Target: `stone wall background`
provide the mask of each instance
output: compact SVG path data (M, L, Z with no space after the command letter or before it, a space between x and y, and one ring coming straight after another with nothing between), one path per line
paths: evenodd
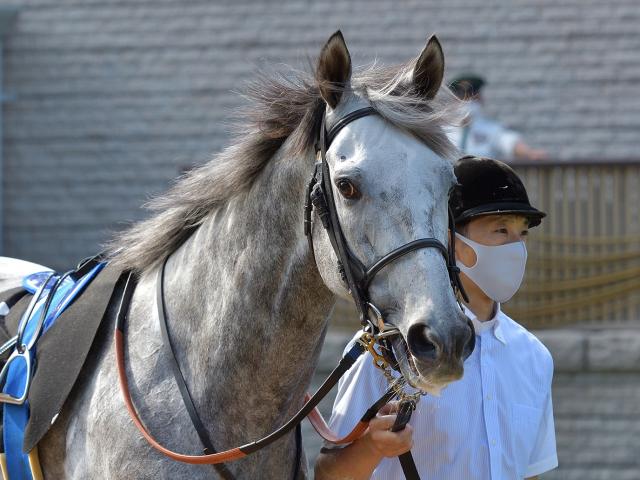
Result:
M340 1L172 0L3 0L3 4L17 5L22 9L5 44L4 89L16 99L4 105L4 176L2 199L4 253L64 269L94 251L115 230L145 215L138 207L151 195L163 191L183 167L204 162L229 142L228 115L243 102L237 92L259 67L287 64L304 69L333 31L343 29L355 64L404 61L418 54L428 35L436 31L445 49L448 78L469 69L484 74L489 82L485 92L488 111L509 126L522 131L529 143L547 149L554 158L565 160L579 158L612 159L636 157L640 119L640 99L635 93L640 76L639 31L640 10L634 0L497 0L401 1L367 0Z
M555 367L553 395L558 451L560 468L544 477L549 479L584 480L600 480L604 479L629 480L640 478L640 329L618 328L604 325L600 328L534 331L552 353Z

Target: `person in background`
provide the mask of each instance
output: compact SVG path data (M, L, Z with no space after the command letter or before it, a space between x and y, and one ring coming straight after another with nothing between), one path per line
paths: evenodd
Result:
M527 257L525 243L529 228L539 225L545 214L531 205L523 183L509 166L496 160L467 156L456 162L455 171L458 182L449 203L456 226L456 260L461 272L461 280L470 300L461 306L473 324L476 335L475 349L464 363L464 377L444 388L439 397L429 395L421 397L409 424L402 432L389 431L396 419L393 405L384 406L362 437L344 448L326 443L315 465L315 480L398 480L404 478L397 456L411 449L421 480L500 480L531 479L558 466L551 392L553 361L548 349L532 334L504 313L499 305L514 296L522 281ZM350 432L361 416L388 388L384 374L374 366L370 355L362 355L340 381L329 425L340 437Z
M464 101L468 116L461 126L453 128L449 131L449 138L459 149L460 153L498 159L504 161L534 161L547 159L548 155L544 150L532 148L523 141L520 134L505 127L485 114L483 107L482 87L487 83L482 77L474 74L465 74L454 79L449 86L453 93L460 99Z

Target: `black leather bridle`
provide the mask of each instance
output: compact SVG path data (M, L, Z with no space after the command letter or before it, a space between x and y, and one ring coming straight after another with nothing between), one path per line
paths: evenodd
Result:
M339 221L334 199L329 166L325 154L338 133L351 122L369 115L379 114L373 107L365 107L351 112L340 119L327 131L325 126L326 114L323 118L315 155L320 154L320 160L315 164L313 174L307 188L305 205L304 228L312 255L314 251L312 235L312 213L314 209L327 233L334 251L338 259L338 270L357 308L360 321L364 326L373 328L373 332L377 332L383 319L379 317L380 310L371 302L368 291L371 283L377 273L390 263L411 252L426 248L437 248L444 257L454 292L460 292L465 301L469 301L459 278L460 271L455 262L455 224L450 211L448 221L451 234L448 247L437 239L432 237L417 239L399 247L385 255L368 268L354 255L347 243ZM378 317L374 321L369 317L372 309Z
M314 208L328 234L337 257L340 274L355 302L361 321L385 348L386 353L392 352L388 335L377 335L385 328L382 316L378 308L369 301L368 288L375 275L388 264L409 253L424 248L438 248L444 257L452 286L467 300L459 276L459 270L455 264L455 227L452 215L449 211L450 242L448 248L435 238L423 238L412 241L388 253L368 268L354 255L348 246L339 222L334 200L326 152L337 133L349 123L365 116L378 114L371 106L351 112L344 116L327 133L323 116L319 142L316 151L321 154L306 192L304 229L313 255L312 226L312 214ZM365 350L364 346L357 342L350 349L318 390L288 422L265 437L242 446L216 453L206 430L197 413L174 352L167 329L163 283L166 257L158 272L156 300L164 347L188 413L205 449L205 455L185 455L170 451L158 443L146 429L137 412L129 391L125 365L124 335L129 306L138 278L129 271L122 274L126 281L118 309L115 333L115 346L121 390L128 410L136 426L152 446L169 457L185 463L215 465L218 473L224 478L232 479L233 475L222 463L242 458L274 442L294 428L298 429L296 445L298 449L295 478L300 457L301 442L298 425L318 404ZM397 394L391 387L363 416L358 424L363 426L362 432L381 407ZM392 431L402 430L409 420L414 407L409 400L400 404L397 419ZM407 480L420 480L410 452L405 452L399 458ZM370 319L370 310L376 313L376 322ZM396 366L393 358L389 366Z
M397 329L390 330L391 336L383 336L379 334L386 328L382 313L371 301L369 294L369 287L376 274L389 264L409 253L423 248L436 248L443 254L454 293L459 292L465 301L469 301L460 279L460 271L455 262L455 223L450 208L448 218L450 237L448 247L434 237L416 239L389 252L368 268L359 260L349 247L340 224L334 199L329 166L326 157L326 153L337 134L350 123L366 116L379 114L373 107L365 107L351 112L342 117L327 131L326 126L326 112L323 116L316 155L320 154L320 160L315 164L313 174L307 188L305 203L304 230L312 254L315 258L312 234L312 214L314 209L327 233L334 251L338 259L338 270L356 306L361 324L378 338L377 342L381 345L382 354L391 368L400 369L393 353L390 337L400 335ZM413 401L401 401L397 418L392 431L402 430L408 422L415 407ZM406 480L416 480L420 479L412 454L408 451L400 455L399 459ZM375 322L369 317L372 309L376 316Z

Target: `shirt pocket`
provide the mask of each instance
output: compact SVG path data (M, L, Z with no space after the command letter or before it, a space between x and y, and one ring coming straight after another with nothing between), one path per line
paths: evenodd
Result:
M513 461L519 478L523 479L535 444L542 415L542 409L527 405L515 403L511 405L511 432Z

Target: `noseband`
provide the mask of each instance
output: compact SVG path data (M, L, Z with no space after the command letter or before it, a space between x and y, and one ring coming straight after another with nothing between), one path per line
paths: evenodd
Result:
M312 213L314 209L327 233L334 251L338 259L338 271L354 301L362 324L371 328L374 333L384 329L384 320L380 311L370 300L369 287L374 278L384 267L405 255L411 252L426 248L436 248L441 252L444 258L454 292L459 292L467 302L467 297L459 277L460 271L455 262L455 225L450 210L448 221L451 234L448 247L434 237L416 239L389 252L368 268L354 255L347 243L339 221L334 198L329 167L325 154L338 133L351 122L369 115L378 115L377 111L370 106L353 111L341 118L327 131L325 126L326 116L323 116L319 140L316 146L316 155L320 154L320 160L315 164L313 174L307 188L305 204L304 231L309 243L310 251L314 254L312 234ZM370 315L371 310L376 317L374 322Z

